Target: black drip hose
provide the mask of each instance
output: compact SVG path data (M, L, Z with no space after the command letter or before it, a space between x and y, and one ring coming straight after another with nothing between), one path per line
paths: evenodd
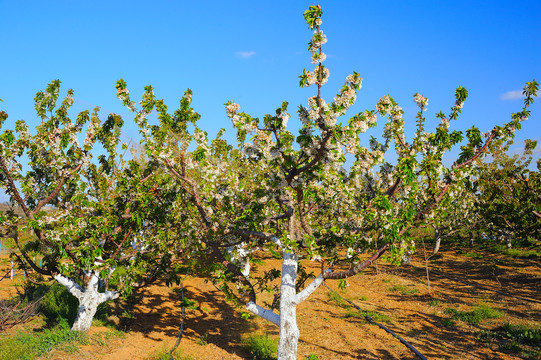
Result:
M410 344L397 334L383 325L376 322L368 315L363 316L368 322L381 328L396 338L413 352L422 360L427 360L425 356L424 356ZM323 283L328 289L353 306L357 309L362 312L363 310L358 306L351 301L341 296L339 293L332 289L324 283Z

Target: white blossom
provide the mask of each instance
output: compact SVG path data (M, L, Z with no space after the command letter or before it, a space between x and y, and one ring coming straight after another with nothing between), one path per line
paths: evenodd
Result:
M421 94L417 93L416 93L414 97L414 102L425 111L428 104L428 99L422 96Z
M232 103L226 106L226 112L228 117L233 117L240 109L240 105L236 103Z

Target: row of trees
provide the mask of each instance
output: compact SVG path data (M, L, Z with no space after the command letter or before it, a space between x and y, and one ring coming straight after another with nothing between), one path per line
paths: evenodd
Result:
M470 238L470 246L474 242L474 232L485 240L497 240L504 243L508 248L512 247L514 242L521 244L527 244L530 240L539 241L541 233L541 184L540 180L541 168L541 159L537 159L535 166L533 162L537 141L525 140L523 152L509 155L509 148L513 144L511 140L505 143L496 144L491 150L491 160L486 162L477 161L472 169L472 174L457 185L453 191L457 192L445 202L440 203L441 210L445 210L444 216L433 220L430 224L434 230L434 244L433 255L437 254L442 240L457 234L467 234Z
M224 129L212 141L199 125L200 117L191 106L192 91L186 90L178 109L171 113L149 85L138 103L133 100L123 79L116 83L117 97L132 111L141 136L142 152L140 157L124 156L128 146L119 142L123 119L113 113L102 123L97 110L81 112L73 121L69 115L73 94L72 89L58 106L60 82L56 80L36 96L36 110L41 122L33 135L24 121L18 121L14 130L5 130L0 137L0 181L12 204L19 206L26 216L22 219L8 213L0 215L3 226L12 230L22 265L40 275L53 277L79 299L80 308L73 329L87 330L99 304L163 277L171 283L187 270L213 280L230 299L246 306L247 310L279 326L279 359L295 359L299 334L295 308L326 280L341 280L354 276L386 252L389 260L400 264L414 252L416 244L409 231L420 226L433 225L440 232L450 227L453 211L464 214L475 200L461 195L477 176L472 165L481 161L489 150L501 149L525 120L538 88L537 82L526 83L524 107L507 122L483 135L475 125L465 133L450 130L450 122L459 117L468 94L465 88L456 89L456 100L448 114L438 113L439 124L433 132L425 128L428 99L417 93L413 98L419 108L414 138L405 138L403 110L390 95L383 96L372 110L361 111L344 123L338 121L354 103L363 79L355 72L348 76L335 97L328 103L320 93L329 76L323 46L327 40L321 28L322 9L312 5L303 15L313 34L308 47L314 69L302 71L300 87L312 87L315 94L296 110L303 126L292 133L286 126L290 117L287 101L263 119L253 118L232 101L224 105L236 131L237 143L231 144L223 138ZM282 259L282 268L255 275L249 270L260 249ZM517 181L539 195L539 177L526 172L529 164L522 162L524 172L517 172ZM300 264L304 259L321 261L321 274L311 279ZM458 144L462 144L460 155L452 166L446 166L442 157ZM378 118L385 122L380 140L363 134L376 125ZM263 291L275 292L274 304L259 304L256 295ZM486 195L487 204L493 202L480 180L475 191ZM33 251L45 254L41 267L32 260ZM532 214L540 215L539 200L532 199ZM18 241L22 233L33 233L32 241ZM372 250L372 257L362 262L361 255ZM0 125L8 116L0 112ZM152 113L157 114L157 121L149 120ZM280 286L269 285L280 278ZM504 222L516 221L505 216Z
M508 248L512 247L512 241L519 241L529 239L541 240L541 159L537 159L536 164L532 164L534 151L537 145L536 141L526 140L523 153L510 156L506 153L510 144L493 150L494 161L478 165L477 171L477 180L473 185L471 189L477 193L477 209L487 234L498 237L505 241Z

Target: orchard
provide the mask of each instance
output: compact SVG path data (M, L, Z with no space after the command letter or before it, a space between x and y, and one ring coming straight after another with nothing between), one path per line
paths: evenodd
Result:
M60 103L60 81L55 80L35 96L35 109L41 123L32 130L27 121L17 121L15 130L7 129L0 135L0 182L8 198L10 211L0 212L1 230L13 244L11 256L29 288L55 281L79 302L72 330L88 332L100 304L125 301L151 284L181 287L183 316L180 322L179 342L185 327L184 315L191 298L184 294L183 282L189 274L214 285L242 318L260 317L278 328L277 359L297 359L303 334L298 325L300 316L314 316L302 308L324 286L334 286L344 293L354 278L376 281L378 274L369 270L377 263L397 269L410 268L412 260L421 253L428 276L428 260L441 258L440 248L455 247L457 239L470 236L463 248L482 242L538 246L541 220L540 161L533 169L535 141L527 141L523 157L506 155L512 140L528 117L539 87L535 80L526 83L522 91L523 106L505 123L481 130L474 124L466 131L452 130L467 105L468 90L458 86L448 110L436 113L437 127L427 125L435 119L428 116L429 99L415 92L410 103L416 107L415 124L406 123L404 107L389 95L383 95L373 107L353 114L349 110L362 95L363 75L355 71L346 77L333 98L326 99L322 94L332 70L325 65L327 39L322 8L313 4L303 13L310 35L306 60L310 67L300 72L299 87L306 88L307 100L292 111L287 101L275 105L276 110L259 119L242 110L245 104L230 100L223 106L236 134L230 138L223 128L211 139L205 121L191 105L197 94L188 89L173 112L149 85L145 87L141 100L135 101L125 80L116 81L116 95L130 115L110 114L105 121L100 120L98 108L71 116L74 92L70 89ZM127 121L136 123L141 141L137 151L121 141L121 132ZM291 117L299 118L300 128L291 127ZM261 265L267 257L273 259L268 267ZM9 115L1 111L0 126ZM429 256L424 242L432 244Z

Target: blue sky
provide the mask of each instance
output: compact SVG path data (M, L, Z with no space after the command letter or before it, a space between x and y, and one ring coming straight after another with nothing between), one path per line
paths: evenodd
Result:
M243 110L258 118L272 112L285 100L289 101L291 114L314 93L315 88L298 88L298 77L304 68L312 69L307 48L311 33L303 19L303 11L313 2L297 1L19 1L0 0L0 96L4 101L0 106L11 117L5 127L11 127L15 120L23 119L35 124L33 97L53 79L61 79L64 91L73 87L76 100L74 110L79 111L99 105L105 113L113 112L125 115L129 125L124 134L127 139L135 134L130 115L119 103L114 86L117 79L124 78L132 95L138 99L145 85L153 85L157 96L164 99L172 111L187 87L194 91L193 106L203 116L199 126L213 135L222 127L227 128L230 140L234 138L223 104L230 99L238 102ZM433 1L320 1L323 8L323 30L329 39L323 50L328 56L325 64L330 70L330 79L323 92L329 102L350 72L357 71L364 79L357 104L348 115L367 109L372 109L381 96L391 94L406 111L406 128L413 132L415 109L412 96L418 92L429 98L428 115L430 124L438 124L433 115L441 110L447 113L452 105L456 86L466 86L470 95L461 117L451 127L465 129L474 124L487 132L494 124L508 121L511 113L520 110L522 102L513 95L532 79L541 80L541 1ZM538 101L532 108L533 114L517 137L517 141L526 138L541 138L541 107ZM290 121L292 128L300 123Z

